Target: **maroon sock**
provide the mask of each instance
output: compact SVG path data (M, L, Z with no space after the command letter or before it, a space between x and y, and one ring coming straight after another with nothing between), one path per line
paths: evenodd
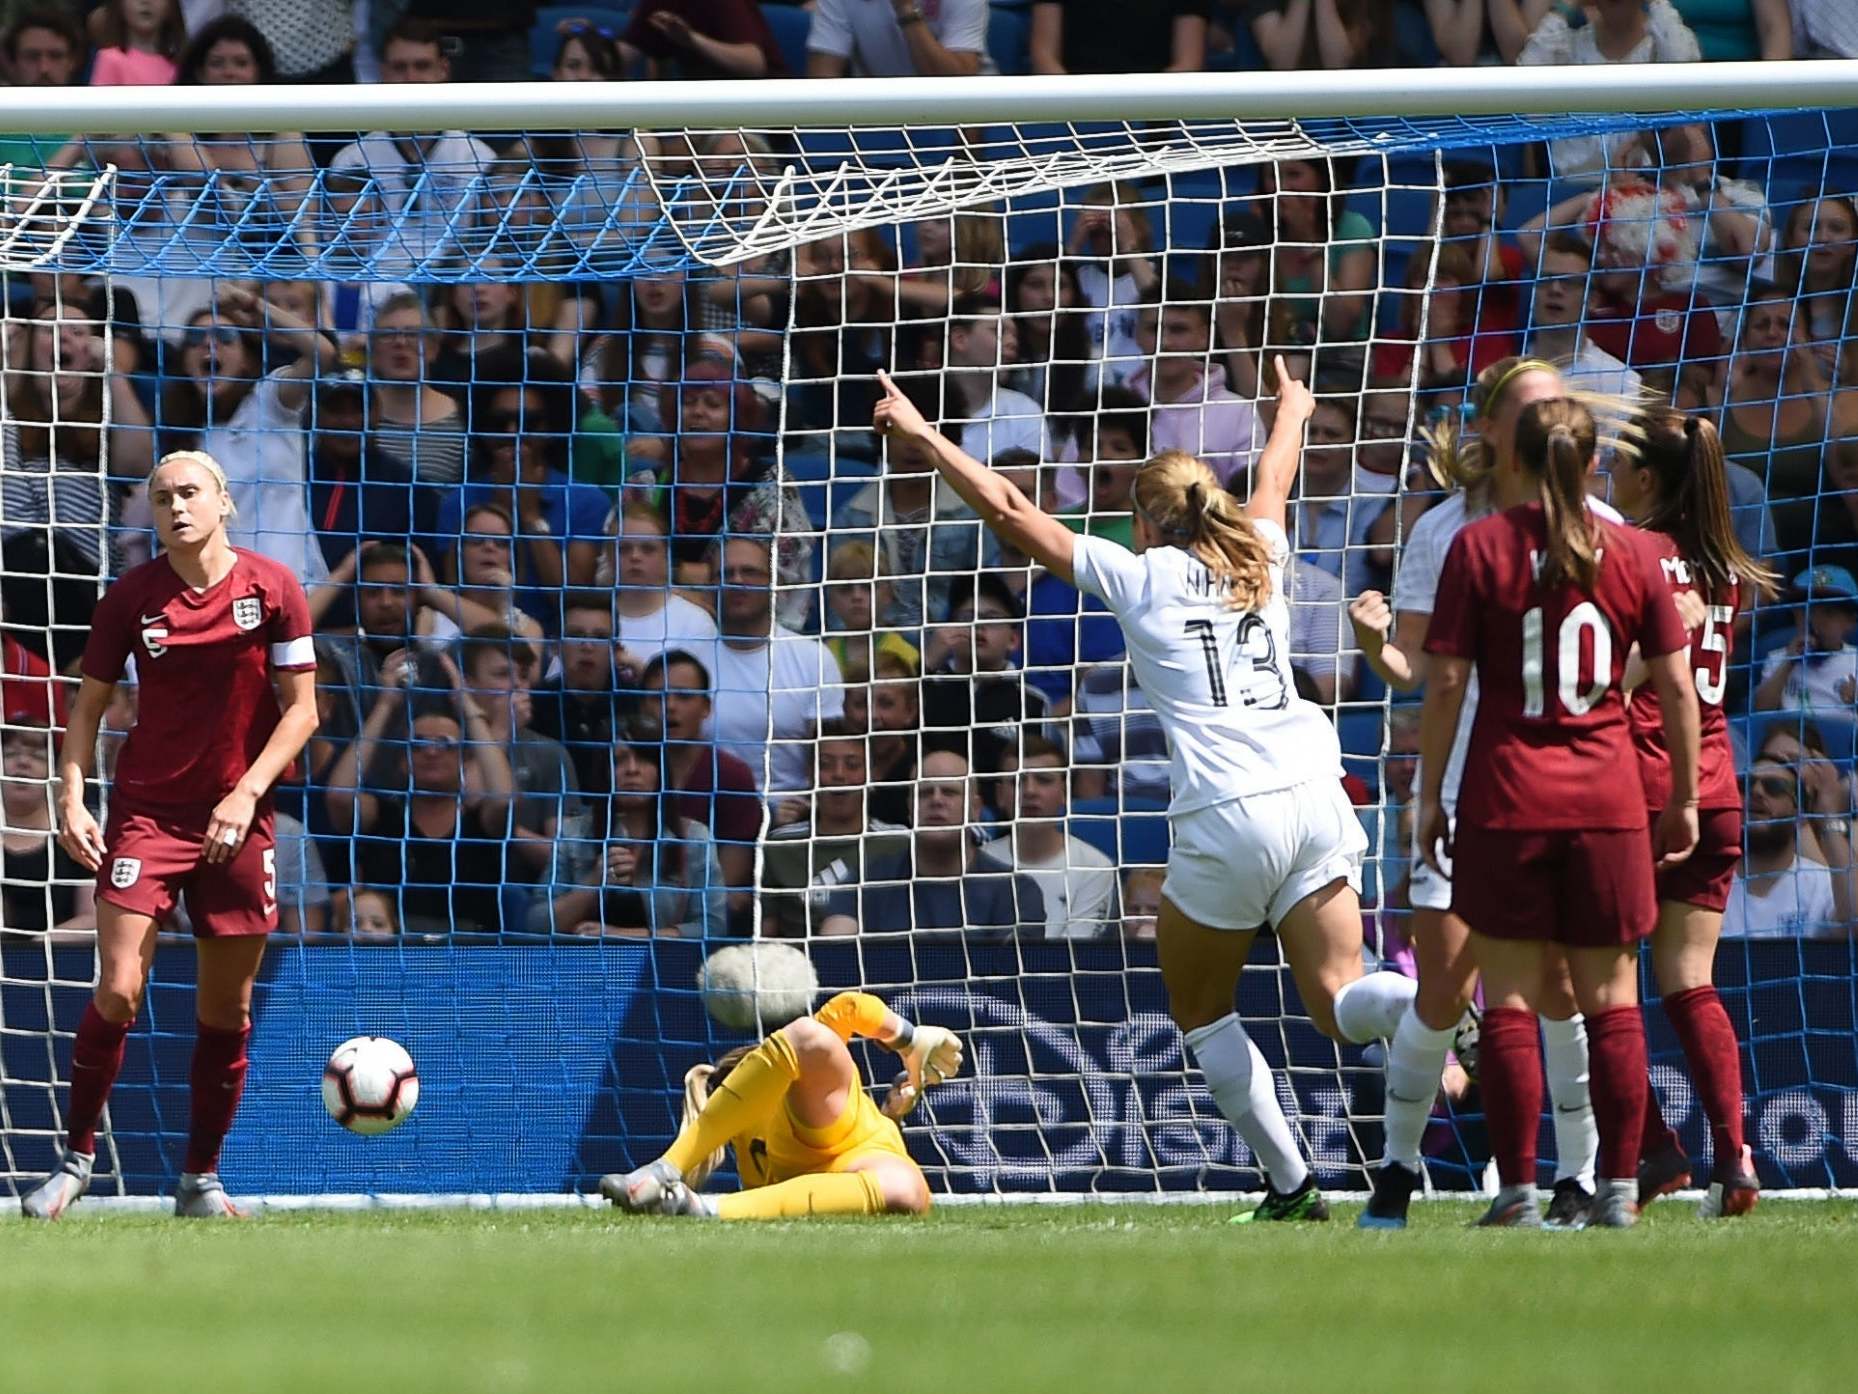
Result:
M1663 1007L1682 1045L1688 1069L1709 1120L1714 1161L1718 1165L1739 1157L1744 1141L1742 1112L1743 1100L1739 1048L1729 1019L1713 986L1706 985L1665 997Z
M249 1024L238 1030L224 1030L199 1023L190 1076L191 1105L190 1128L184 1171L197 1174L216 1171L223 1141L230 1128L241 1097L248 1066L246 1048L252 1030Z
M1479 1078L1491 1144L1503 1185L1533 1185L1536 1181L1536 1155L1544 1089L1536 1014L1519 1009L1498 1007L1486 1010L1481 1027Z
M1586 1016L1590 1069L1590 1090L1599 1138L1598 1178L1627 1181L1636 1179L1648 1087L1648 1064L1642 1014L1637 1006L1619 1007Z
M1648 1082L1643 1125L1641 1131L1640 1154L1641 1160L1669 1147L1682 1148L1681 1140L1665 1119L1656 1091L1650 1087Z
M94 1003L88 1004L77 1029L73 1052L68 1112L69 1146L72 1151L94 1155L96 1150L95 1130L124 1059L126 1036L133 1022L110 1022L99 1013Z

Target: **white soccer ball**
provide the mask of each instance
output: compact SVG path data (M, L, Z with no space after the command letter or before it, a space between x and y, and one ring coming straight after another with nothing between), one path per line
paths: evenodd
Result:
M388 1038L362 1035L343 1042L332 1054L323 1072L322 1097L330 1116L351 1132L372 1136L386 1133L400 1124L413 1111L419 1096L419 1080L412 1057L399 1043Z
M817 971L803 952L785 943L764 940L722 948L708 957L697 977L707 1011L717 1022L729 1028L766 1034L810 1013L820 986Z

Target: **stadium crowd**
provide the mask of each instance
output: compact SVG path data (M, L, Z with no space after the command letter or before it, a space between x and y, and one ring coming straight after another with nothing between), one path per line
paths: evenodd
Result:
M1420 429L1491 362L1524 351L1565 363L1576 386L1714 413L1734 466L1737 532L1791 582L1785 595L1736 619L1730 705L1745 752L1749 845L1725 933L1838 936L1858 930L1858 330L1851 319L1858 272L1858 144L1788 160L1755 119L1449 156L1439 226L1387 169L1314 159L1079 191L1036 227L996 209L825 239L720 272L529 284L499 277L495 250L444 283L10 277L0 533L5 661L5 930L83 930L91 892L50 836L49 749L101 578L147 557L153 539L140 479L171 449L204 448L226 468L239 509L234 540L290 566L311 588L321 729L279 796L282 929L311 935L746 935L900 932L1053 939L1153 937L1169 754L1100 604L999 548L909 442L883 448L869 429L876 369L891 368L926 414L1076 529L1128 543L1133 468L1164 447L1195 452L1239 495L1265 431L1276 352L1319 392L1293 518L1292 663L1300 692L1335 711L1374 861L1369 903L1393 925L1404 907L1418 723L1359 660L1346 602L1390 582L1399 540L1439 497ZM749 0L641 0L629 13L428 0L112 0L87 11L9 5L0 54L16 86L881 75L1858 57L1858 22L1839 0L1602 0L1584 7L1538 0L1167 0L1168 24L1140 25L1101 0L756 6ZM565 226L638 198L637 163L655 158L721 184L783 153L752 135L707 136L680 153L636 132L525 140L372 134L111 141L0 136L0 160L25 170L114 165L166 206L138 213L139 236L214 238L264 202L297 237L344 226L405 231L518 218L447 175L500 171L516 194L558 177L588 201L529 210ZM123 684L105 730L127 729L137 696Z

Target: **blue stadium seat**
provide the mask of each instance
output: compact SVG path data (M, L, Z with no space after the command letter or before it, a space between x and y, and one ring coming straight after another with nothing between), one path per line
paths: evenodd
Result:
M533 75L540 80L551 76L562 36L557 32L557 26L564 21L584 20L615 40L626 31L631 19L630 8L607 8L571 5L539 7L530 34Z
M1765 185L1796 184L1813 190L1825 185L1844 192L1858 185L1858 108L1750 117L1743 122L1742 174Z
M789 74L796 77L805 75L807 63L806 43L811 24L811 14L794 4L763 4L762 13L772 31Z
M990 8L987 40L988 55L1002 75L1023 75L1030 71L1029 41L1030 35L1029 10L995 3Z
M1101 851L1120 866L1163 865L1167 860L1169 835L1165 804L1155 801L1131 800L1124 804L1113 798L1078 800L1072 805L1070 824L1072 834Z
M1376 709L1352 709L1341 711L1337 721L1338 736L1343 752L1350 755L1371 757L1379 755L1383 742L1384 713Z

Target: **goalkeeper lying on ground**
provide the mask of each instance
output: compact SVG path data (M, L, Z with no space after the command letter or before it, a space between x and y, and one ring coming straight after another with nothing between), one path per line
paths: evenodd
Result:
M683 1122L677 1138L660 1158L625 1175L609 1174L600 1180L601 1193L628 1212L713 1217L729 1220L926 1212L931 1202L926 1180L906 1150L896 1120L907 1115L925 1087L955 1076L963 1062L961 1040L943 1027L911 1025L867 993L838 994L811 1017L800 1017L754 1046L732 1050L714 1065L696 1065L687 1075ZM868 1096L846 1043L855 1035L872 1039L901 1056L907 1071L894 1082L881 1109ZM712 1197L700 1194L704 1181L721 1165L724 1147L733 1147L744 1190Z

